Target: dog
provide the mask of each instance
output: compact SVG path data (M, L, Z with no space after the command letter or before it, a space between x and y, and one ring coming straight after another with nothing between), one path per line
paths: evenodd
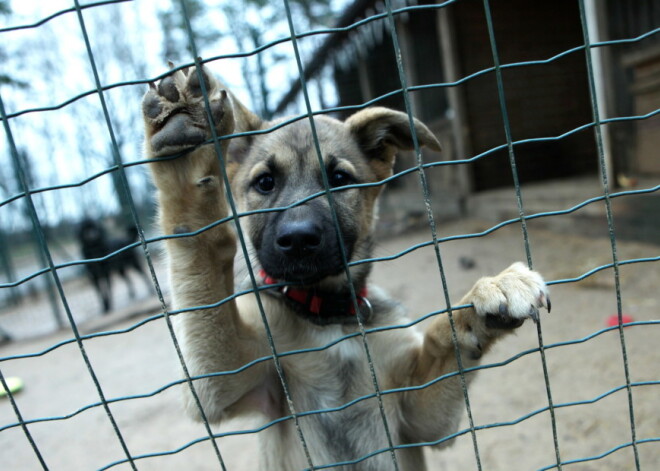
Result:
M85 264L86 272L100 299L104 313L108 313L112 308L112 276L115 272L125 280L131 299L135 298L135 288L129 274L131 270L136 271L144 280L149 288L151 283L140 260L139 254L136 249L130 249L121 252L107 259ZM103 258L135 242L138 238L137 228L133 225L128 226L123 237L112 238L108 236L107 232L101 223L90 218L85 218L80 224L78 232L78 239L83 257L87 260Z
M259 433L263 470L298 470L333 464L335 469L370 471L426 469L420 443L439 441L457 430L464 403L460 376L454 375L423 388L415 388L458 370L458 352L463 369L475 366L494 343L530 319L538 319L540 307L550 309L549 293L541 275L516 262L497 276L480 279L459 304L473 306L435 317L424 333L411 328L374 331L362 336L361 331L409 323L403 308L368 280L370 264L350 264L370 257L381 181L392 175L396 151L414 148L408 114L380 107L365 108L342 122L327 116L315 116L313 120L326 176L322 173L310 120L265 122L250 111L203 66L174 71L156 84L151 82L142 102L145 131L145 150L158 195L160 227L166 235L174 310L188 308L172 318L193 388L186 387L184 405L194 417L215 422L256 413L273 423ZM235 275L237 236L244 235L259 291ZM440 152L440 143L424 124L414 119L414 131L420 144ZM225 169L233 200L239 212L240 234L235 230L221 166ZM380 391L404 390L376 396L376 381ZM305 349L314 350L283 356L275 355ZM475 375L464 376L467 384Z

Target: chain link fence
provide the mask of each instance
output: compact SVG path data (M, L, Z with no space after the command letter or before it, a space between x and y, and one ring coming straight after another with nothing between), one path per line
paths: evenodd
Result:
M379 103L386 95L354 106L314 109L298 43L304 38L358 31L373 21L385 21L393 48L400 88L390 93L401 95L412 126L412 93L428 88L451 89L487 73L494 74L505 142L477 155L442 161L425 161L416 139L413 165L396 173L380 185L413 175L419 180L430 239L390 255L344 264L375 264L400 259L416 251L430 247L442 285L442 294L437 301L446 305L409 324L374 330L361 325L359 333L339 338L317 350L327 349L357 335L362 337L365 353L369 361L368 335L383 330L408 328L435 316L442 316L463 306L453 305L447 281L444 247L450 242L486 237L508 226L519 226L527 264L534 268L535 257L528 230L530 222L575 213L589 205L603 204L606 215L611 261L574 277L550 280L549 285L572 285L604 271L613 274L611 289L616 298L617 324L576 339L546 344L542 322L536 324L537 347L518 352L506 360L452 373L419 387L428 387L449 377L463 377L473 371L503 368L529 355L539 355L545 389L545 406L510 421L480 424L473 417L469 391L462 382L469 425L455 434L433 442L399 445L389 438L389 446L347 463L312 463L308 455L309 469L328 469L359 464L377 454L390 453L396 470L395 450L408 447L431 447L465 435L471 439L476 469L492 469L482 455L478 439L480 432L500 428L503 441L509 427L543 414L549 418L554 460L539 470L568 468L586 462L598 467L601 460L626 448L633 451L627 469L651 469L640 456L640 447L658 447L660 428L652 436L637 433L634 389L660 387L658 365L646 365L655 371L656 380L634 381L629 354L628 329L657 329L658 318L625 323L620 274L621 268L658 264L659 256L622 259L619 254L612 205L613 200L656 194L660 186L614 192L606 156L603 129L615 123L657 120L658 108L642 115L604 117L594 64L598 51L619 44L635 43L658 34L660 29L651 27L642 36L599 42L590 36L590 7L601 8L599 2L578 1L583 44L547 59L505 64L500 59L490 1L471 2L484 12L493 66L454 81L424 85L409 85L405 67L406 57L400 43L396 19L420 11L433 15L459 1L412 5L386 0L381 11L345 27L299 32L287 0L277 7L285 10L289 34L274 43L236 54L191 60L180 67L260 55L265 49L287 43L293 48L304 112L277 126L307 119L314 130L314 115L349 112ZM164 322L180 363L186 366L170 321L171 317L214 306L201 306L175 311L168 308L158 258L153 255L155 246L171 236L150 236L148 219L136 206L128 173L130 169L143 167L148 161L125 154L116 130L117 126L107 97L118 88L147 85L171 73L122 82L106 83L100 72L85 12L124 2L119 0L82 4L76 0L74 5L32 24L1 28L2 36L23 29L38 29L64 14L75 18L93 76L93 87L58 104L45 107L23 107L9 112L5 105L5 92L0 97L0 111L9 161L15 169L19 190L0 201L0 212L16 202L25 205L25 215L40 251L40 267L25 275L0 283L0 293L10 293L37 279L43 280L56 308L53 317L58 328L72 334L42 350L0 356L0 382L8 394L4 407L11 407L14 420L0 424L0 435L18 431L14 439L28 442L41 469L52 469L31 430L44 423L73 421L92 410L102 410L123 455L99 468L143 469L152 459L170 457L206 442L212 446L216 463L208 462L208 468L230 469L220 439L256 434L283 421L349 408L355 403L377 399L384 428L388 426L382 403L383 396L402 393L405 389L383 390L372 367L373 393L331 410L298 411L293 404L287 416L251 429L224 431L205 422L202 436L173 449L138 454L133 452L115 412L123 403L149 400L178 387L193 387L195 378L187 377L164 384L148 393L120 396L109 393L94 366L88 350L91 342L128 335L154 322ZM104 124L110 145L112 164L73 183L33 187L12 123L20 117L61 109L86 99L99 99L100 119ZM124 191L129 212L126 217L138 228L138 240L103 258L58 262L38 197L81 187L110 174ZM510 124L505 73L509 69L551 65L567 55L582 53L587 72L592 121L557 136L515 140ZM502 221L485 230L446 237L439 235L428 176L431 169L466 166L501 150L506 152L515 192L518 217ZM84 334L79 327L83 320L70 305L66 277L68 272L137 249L144 254L156 294L158 312L124 328ZM602 194L565 209L530 214L525 207L517 170L517 150L525 144L561 141L574 134L592 129L594 133ZM39 416L24 410L20 394L11 393L6 373L14 363L33 358L56 358L58 349L77 348L97 397L86 405L61 416ZM623 383L589 400L558 402L553 395L553 378L546 359L549 352L575 345L586 344L609 332L618 332ZM558 411L592 404L620 392L624 394L630 420L619 446L569 460L563 454ZM191 57L198 57L196 32L187 13L189 4L179 3ZM272 354L234 371L221 372L216 375L236 374L260 362L276 361L291 355L303 355L311 350L278 352L271 337ZM228 223L246 215L233 208L233 215L215 224ZM240 236L241 249L247 260L249 250ZM289 389L280 367L280 378L285 392ZM259 290L254 273L249 268L255 292ZM123 105L139 109L139 101ZM331 197L330 191L312 197ZM304 447L305 435L298 429Z

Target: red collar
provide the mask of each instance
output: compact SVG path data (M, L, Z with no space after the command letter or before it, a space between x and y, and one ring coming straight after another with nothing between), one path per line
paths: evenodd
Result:
M302 288L285 285L276 287L278 292L291 301L297 313L319 325L324 325L336 323L357 323L357 318L355 310L356 305L350 292L342 293L320 291L315 288ZM356 294L358 310L361 320L365 320L371 315L371 305L367 298L368 291L365 285ZM259 270L264 285L270 285L281 284L281 282L267 275L264 270Z

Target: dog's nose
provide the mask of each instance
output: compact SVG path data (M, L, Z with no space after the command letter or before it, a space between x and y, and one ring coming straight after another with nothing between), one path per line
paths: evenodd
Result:
M279 228L276 239L277 248L284 254L292 256L300 256L311 255L321 247L323 240L323 234L320 226L312 221L306 220L301 221L291 221L284 224Z

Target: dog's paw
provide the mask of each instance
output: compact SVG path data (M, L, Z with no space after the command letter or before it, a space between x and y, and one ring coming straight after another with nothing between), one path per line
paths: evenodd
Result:
M233 131L233 119L230 98L219 82L203 66L198 69L194 67L175 71L157 84L151 83L142 101L142 109L146 130L146 136L154 157L176 153L203 143L212 137L209 119L210 115L218 136L229 134ZM207 110L203 94L204 89L208 98L209 110Z
M496 276L479 280L472 290L469 301L473 304L476 314L484 320L486 328L497 329L514 329L521 326L527 318L532 318L537 323L539 319L539 308L545 308L550 311L551 305L547 287L541 275L529 269L523 264L519 262L514 264Z

